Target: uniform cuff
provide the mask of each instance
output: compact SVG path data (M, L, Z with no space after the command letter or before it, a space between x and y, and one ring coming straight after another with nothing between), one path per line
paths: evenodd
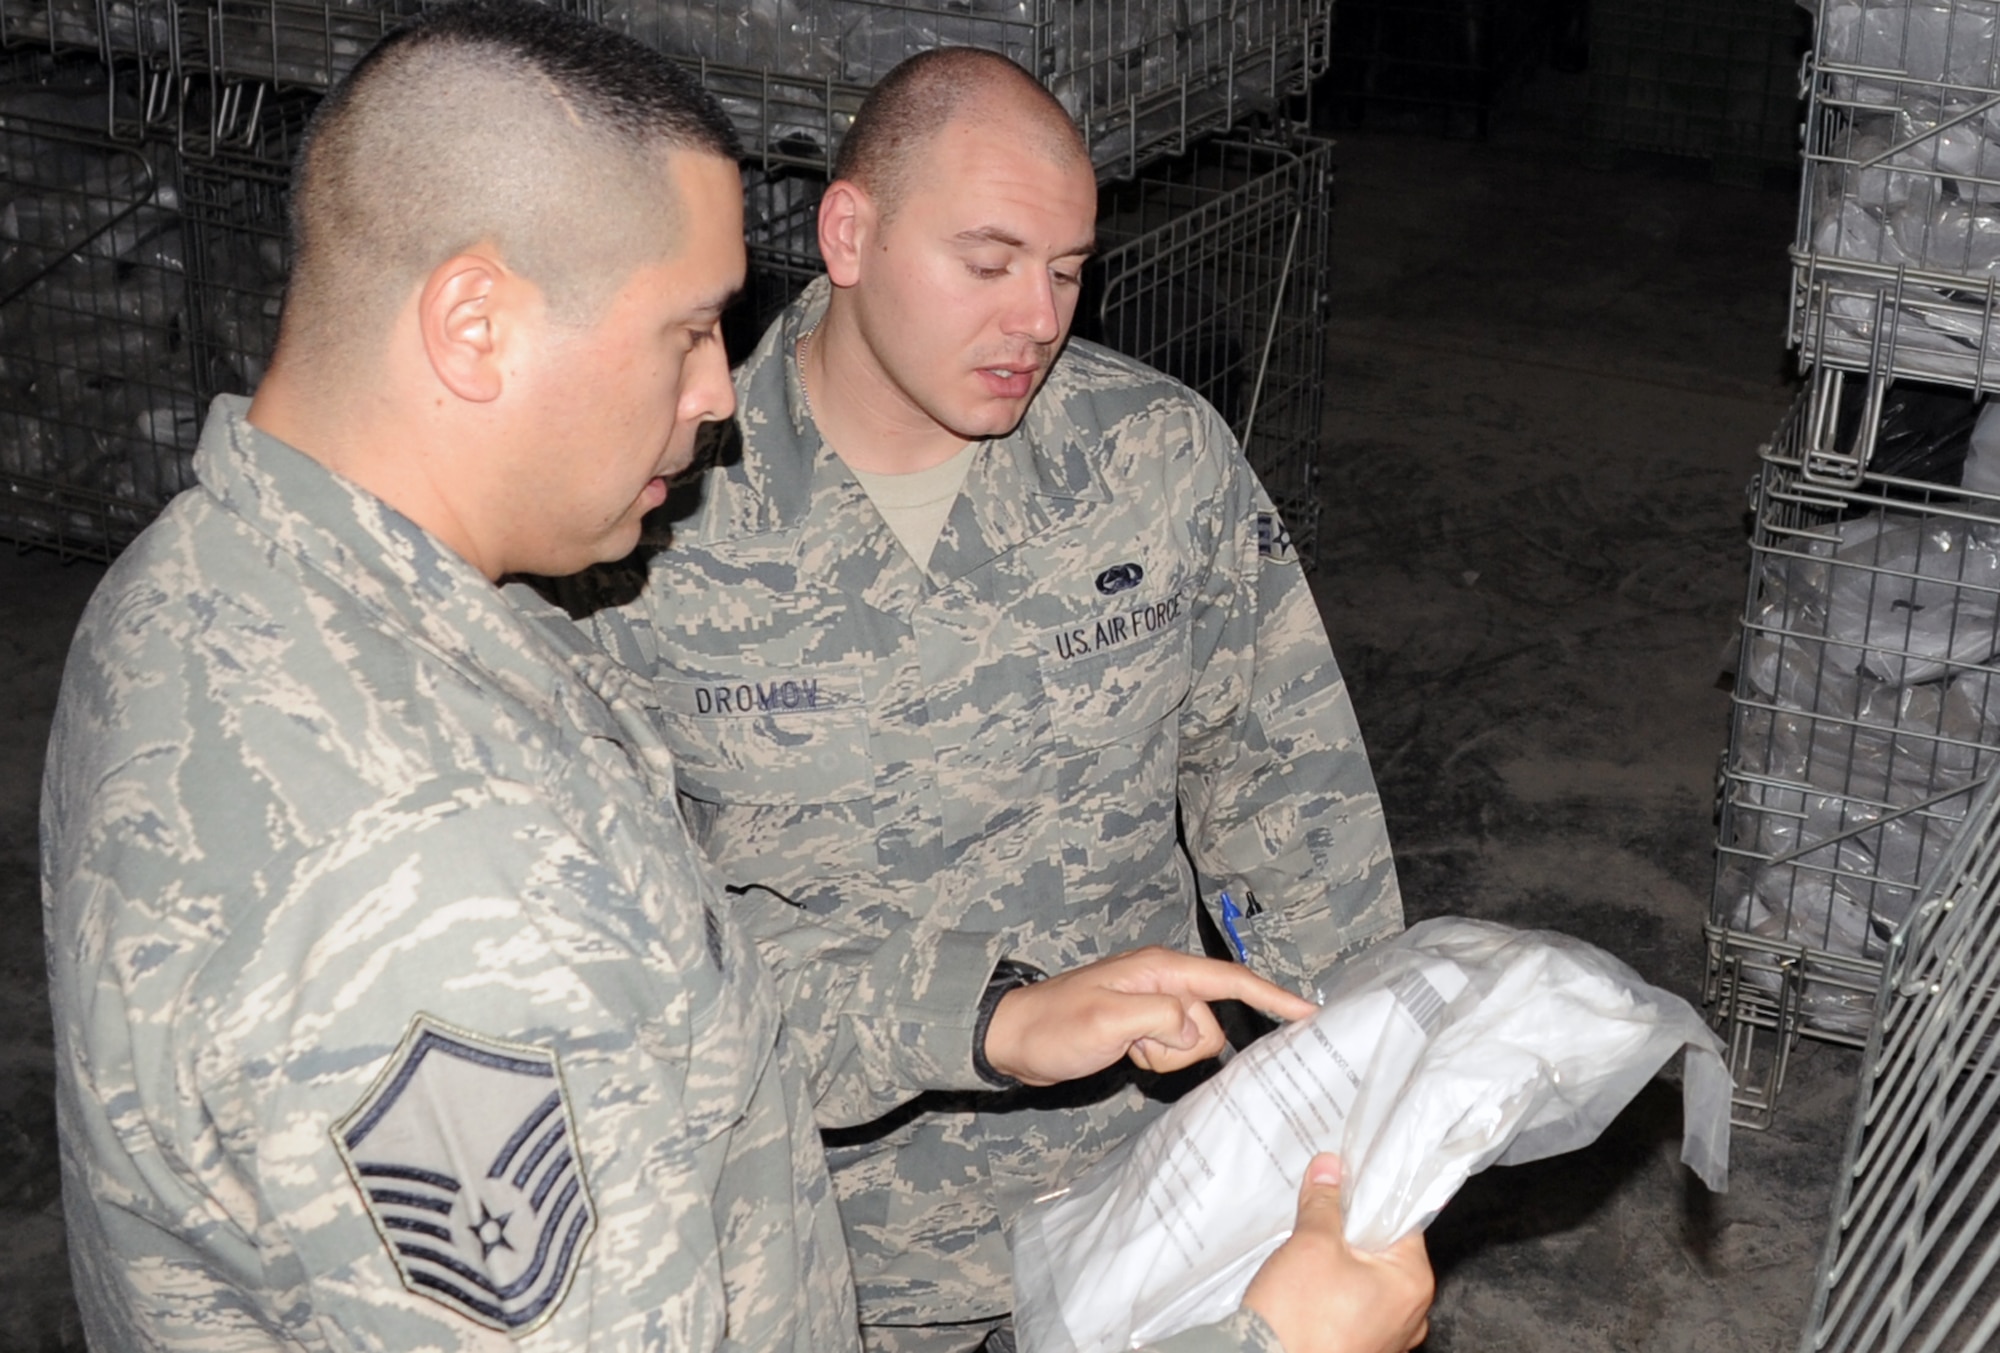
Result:
M974 1050L980 1004L990 977L1011 946L1004 935L945 932L929 948L920 981L907 987L897 1015L896 1036L901 1045L898 1058L907 1068L909 1082L941 1090L989 1090L994 1087L975 1070Z

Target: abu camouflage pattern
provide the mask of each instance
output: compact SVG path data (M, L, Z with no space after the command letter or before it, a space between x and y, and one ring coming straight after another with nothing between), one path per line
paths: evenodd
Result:
M1179 384L1102 348L1072 341L1015 434L981 445L926 570L916 564L809 421L792 353L827 301L822 278L784 315L738 374L743 454L705 474L700 505L655 556L638 598L597 610L590 624L613 652L652 678L659 719L675 756L682 813L728 884L752 886L732 903L777 971L790 1029L806 1053L855 1265L864 1323L923 1324L996 1316L1011 1305L1004 1219L1135 1131L1157 1107L1149 1077L1124 1066L1082 1085L994 1093L971 1069L974 1006L997 959L1009 955L1055 972L1146 943L1198 949L1193 908L1225 887L1262 903L1237 927L1259 972L1309 994L1334 959L1400 929L1401 906L1382 813L1355 716L1312 598L1270 503L1220 417Z
M202 487L179 498L105 578L75 640L50 748L44 800L44 893L55 1011L68 1242L88 1337L98 1349L494 1349L531 1335L538 1348L842 1351L858 1344L846 1258L800 1068L784 1045L777 997L742 926L711 911L715 887L685 833L653 811L672 774L637 682L524 588L498 589L405 518L244 421L243 401L219 400L195 461Z

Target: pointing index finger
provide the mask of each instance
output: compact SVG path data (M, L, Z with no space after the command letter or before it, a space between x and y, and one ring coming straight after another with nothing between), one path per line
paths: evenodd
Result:
M1259 976L1241 965L1217 960L1200 960L1200 967L1187 973L1187 994L1205 1001L1235 999L1278 1018L1290 1021L1306 1018L1316 1013L1319 1008L1308 1000Z

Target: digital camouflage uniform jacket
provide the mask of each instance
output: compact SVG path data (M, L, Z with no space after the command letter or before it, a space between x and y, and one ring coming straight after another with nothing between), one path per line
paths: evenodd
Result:
M75 638L50 748L43 806L45 907L55 1015L68 1241L87 1333L96 1349L639 1349L843 1350L858 1344L849 1273L801 1069L786 1062L776 995L742 927L705 909L714 887L686 835L652 811L671 769L631 677L529 593L499 590L401 515L245 422L242 401L220 400L195 461L202 485L179 498L107 575Z
M1009 955L1053 972L1149 943L1196 950L1195 897L1254 892L1262 912L1237 924L1254 967L1307 994L1335 958L1400 929L1400 900L1377 793L1348 696L1312 598L1266 496L1219 416L1183 386L1102 347L1071 341L1016 432L981 446L925 572L910 557L806 415L793 351L826 304L823 278L782 317L738 374L743 455L705 475L701 506L654 558L638 600L596 613L595 629L613 651L652 677L688 823L729 884L759 884L734 902L778 974L790 1027L809 1055L818 1112L828 1140L865 1323L924 1324L989 1316L1011 1305L1004 1222L1032 1197L1072 1177L1149 1118L1148 1078L1126 1066L1083 1085L994 1093L971 1070L974 1009L996 960Z

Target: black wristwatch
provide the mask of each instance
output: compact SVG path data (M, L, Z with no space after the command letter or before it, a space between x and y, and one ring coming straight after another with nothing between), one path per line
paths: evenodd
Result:
M994 968L979 1002L973 1033L973 1068L982 1079L996 1088L1018 1088L1022 1082L995 1069L986 1057L985 1042L991 1021L1003 996L1013 990L1043 981L1048 976L1043 970L1021 961L1009 958L1001 960Z

